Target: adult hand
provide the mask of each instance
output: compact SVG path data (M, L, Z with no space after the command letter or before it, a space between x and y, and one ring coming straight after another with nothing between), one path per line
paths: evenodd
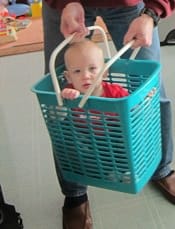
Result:
M79 39L84 38L89 32L85 25L85 19L84 10L81 4L77 2L73 2L66 5L67 6L63 9L61 17L61 22L60 29L64 36L65 37L66 37L74 33L76 33L76 38Z
M145 14L143 14L132 21L126 34L125 35L124 40L124 44L125 44L134 39L135 41L132 47L133 48L150 46L152 43L152 37L154 26L153 19L149 16Z

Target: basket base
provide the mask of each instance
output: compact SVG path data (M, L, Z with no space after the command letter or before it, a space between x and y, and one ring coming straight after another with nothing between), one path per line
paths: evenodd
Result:
M136 194L142 191L145 186L150 180L155 171L161 160L161 155L157 155L157 156L151 165L146 172L142 177L142 178L138 180L137 177L134 179L128 180L125 182L112 181L112 179L109 179L109 181L101 179L94 178L81 175L66 171L62 171L64 178L69 181L74 182L76 182L85 185L97 187L107 189L114 191L118 191L120 192L132 194Z

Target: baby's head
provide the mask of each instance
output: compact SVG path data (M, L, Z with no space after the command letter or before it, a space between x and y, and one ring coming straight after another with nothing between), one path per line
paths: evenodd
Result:
M104 58L102 49L97 45L93 42L87 39L84 39L83 41L70 44L70 45L65 52L65 54L64 59L66 68L65 75L65 76L70 84L71 83L75 89L79 90L81 93L85 93L86 91L93 82L94 80L97 76L104 65Z

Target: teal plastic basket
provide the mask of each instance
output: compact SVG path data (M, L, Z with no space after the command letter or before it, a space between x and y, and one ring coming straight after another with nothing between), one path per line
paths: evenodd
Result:
M127 89L130 95L122 98L108 98L96 97L90 96L82 110L77 108L82 96L77 99L72 101L64 100L63 107L58 106L57 100L50 75L47 75L34 85L32 90L37 96L40 106L50 137L54 152L62 173L65 179L83 184L129 193L137 193L143 189L152 176L160 161L161 157L161 141L159 95L159 76L160 66L157 62L140 60L127 60L119 59L109 68L109 77L108 81L112 83L118 83ZM56 70L57 78L62 86L65 81L63 75L64 65Z
M106 81L110 83L118 83L128 90L129 96L121 98L106 98L90 96L94 86L98 80L89 88L84 96L72 101L68 100L62 100L60 93L60 87L64 88L65 84L64 73L64 66L55 69L55 60L60 50L70 42L74 35L70 36L57 47L51 55L50 66L50 73L33 86L32 91L36 93L45 122L49 133L55 156L55 160L59 164L62 174L66 180L79 183L127 193L137 193L142 190L152 176L161 160L161 140L160 117L159 78L160 66L158 62L143 60L127 60L121 59L117 60L127 49L131 47L134 41L130 42L111 58L106 36L101 27L93 26L88 29L99 29L102 33L106 46L109 59L100 73L98 77L101 77L107 69L110 75ZM83 106L83 109L78 108Z

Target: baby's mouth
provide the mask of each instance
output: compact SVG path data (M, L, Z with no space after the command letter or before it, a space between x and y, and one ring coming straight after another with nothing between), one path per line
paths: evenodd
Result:
M85 83L87 84L83 84L83 88L87 89L88 88L92 85L89 83Z

